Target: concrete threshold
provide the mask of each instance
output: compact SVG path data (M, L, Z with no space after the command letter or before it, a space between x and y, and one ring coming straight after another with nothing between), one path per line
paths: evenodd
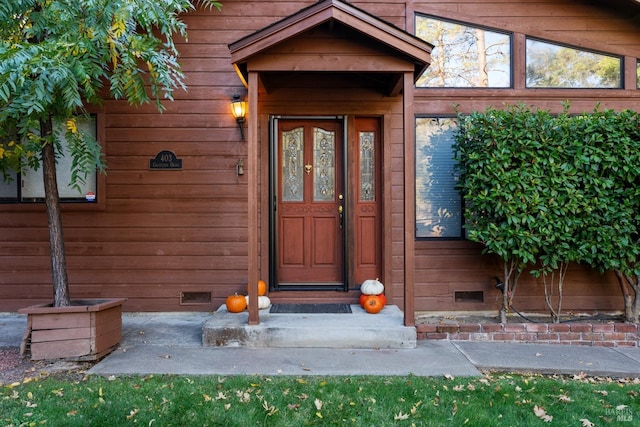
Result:
M340 348L363 349L416 349L417 335L415 327L406 327L403 323L403 313L397 306L387 305L379 314L370 314L357 305L351 305L352 313L338 314L271 314L267 308L259 312L260 325L248 325L248 313L229 313L224 305L219 308L211 318L204 323L202 331L203 346L219 347L280 348Z

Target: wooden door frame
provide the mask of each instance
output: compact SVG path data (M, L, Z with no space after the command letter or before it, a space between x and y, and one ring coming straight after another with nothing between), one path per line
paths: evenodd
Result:
M310 285L302 287L288 286L278 286L278 280L278 219L276 210L277 202L278 178L278 143L279 139L278 130L278 123L282 120L294 120L317 121L328 120L339 121L341 124L343 160L342 164L343 182L344 206L349 207L350 194L347 182L348 165L347 140L347 116L333 115L292 116L288 115L268 115L268 166L266 175L268 176L268 242L269 252L268 257L269 261L268 265L269 289L275 291L342 291L347 292L349 288L349 272L350 267L347 249L347 240L351 232L348 217L344 222L342 233L342 286L335 287L318 285L319 286ZM350 210L347 207L347 217Z

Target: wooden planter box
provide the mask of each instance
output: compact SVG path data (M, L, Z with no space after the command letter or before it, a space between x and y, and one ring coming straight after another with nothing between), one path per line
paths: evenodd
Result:
M36 305L19 310L19 313L27 314L27 328L22 345L23 354L30 352L32 360L57 359L84 360L97 360L107 355L119 344L121 337L122 321L121 317L122 305L127 299L99 299L95 300L78 300L72 301L72 306L66 307L54 307L50 304Z

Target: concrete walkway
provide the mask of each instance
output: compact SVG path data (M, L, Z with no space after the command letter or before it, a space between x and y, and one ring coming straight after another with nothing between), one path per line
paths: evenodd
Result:
M588 375L622 377L640 377L640 348L615 348L487 342L420 341L415 349L385 349L279 348L203 347L202 342L202 326L212 315L208 313L124 313L123 318L123 335L120 347L93 367L88 373L98 375L135 375L158 374L201 375L229 375L248 374L271 375L360 375L478 376L485 370L515 372L577 374L582 372ZM26 324L26 318L20 315L0 313L0 347L19 347Z

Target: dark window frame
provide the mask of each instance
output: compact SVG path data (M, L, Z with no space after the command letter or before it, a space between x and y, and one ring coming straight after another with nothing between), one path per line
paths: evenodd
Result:
M500 89L505 90L514 89L514 75L515 71L514 64L514 32L468 22L464 21L441 17L436 15L418 12L414 12L413 24L414 24L413 32L416 37L421 38L417 34L417 22L419 18L426 18L463 26L504 35L509 38L509 62L508 67L509 77L509 84L506 86L418 86L417 83L413 86L417 89L422 90L493 90ZM426 40L431 43L433 41Z
M24 207L31 206L41 206L45 201L44 197L23 197L22 182L22 173L16 171L11 182L0 181L0 185L16 185L16 197L0 197L0 207L13 206L20 206ZM95 200L87 200L86 196L70 197L60 197L59 202L65 205L81 205L98 206L104 209L104 179L97 169L95 172L95 189L92 190L95 196ZM94 118L96 139L104 146L104 114L99 112L89 112L88 115ZM40 171L42 166L40 165Z
M459 208L460 228L457 236L418 236L418 227L417 223L418 217L418 193L417 189L418 171L418 165L417 165L419 158L417 151L418 137L417 127L419 119L455 119L457 123L458 116L451 114L422 114L414 116L415 138L414 145L416 149L414 170L414 184L416 187L414 205L414 216L415 220L414 229L414 237L415 241L463 241L467 240L464 225L464 208L465 210L464 200L457 189L454 188L459 198ZM453 156L453 151L451 153Z
M586 48L565 43L553 41L542 38L530 36L525 34L525 46L524 53L525 57L524 70L524 85L526 90L573 90L577 91L590 90L620 90L624 89L625 75L624 57L623 56L593 49ZM528 46L527 45L529 41L544 43L562 48L566 48L612 58L616 58L619 60L620 68L620 74L617 87L582 87L560 86L529 86L527 83L527 73L529 61L528 50Z

